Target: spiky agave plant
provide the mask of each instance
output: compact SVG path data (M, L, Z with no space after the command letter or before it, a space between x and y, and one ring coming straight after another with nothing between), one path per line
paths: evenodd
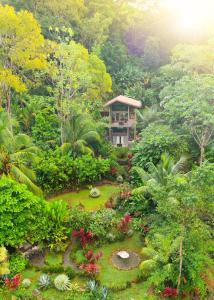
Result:
M50 287L51 281L50 277L46 274L42 274L39 278L38 284L40 288L47 288L49 285Z
M70 288L70 281L68 276L64 274L61 274L57 276L54 280L54 284L57 290L62 291L69 290Z

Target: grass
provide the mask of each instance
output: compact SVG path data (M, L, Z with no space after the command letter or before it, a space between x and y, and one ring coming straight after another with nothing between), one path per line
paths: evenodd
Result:
M63 261L62 255L61 253L49 252L48 250L48 254L47 252L45 259L45 263L50 266L58 266L62 265Z
M143 283L137 283L139 284L134 284L129 288L123 291L117 292L114 293L115 299L116 300L153 300L157 300L157 298L153 295L148 295L147 289Z
M98 251L102 251L103 255L104 256L100 259L99 264L101 268L101 272L99 273L98 278L101 282L104 285L108 285L106 286L113 285L117 285L119 286L124 284L128 281L132 281L132 280L136 279L139 273L139 269L138 267L131 270L119 270L114 267L110 262L110 257L112 253L113 252L119 250L131 250L136 252L140 254L139 252L143 246L138 234L137 236L137 234L132 237L126 239L126 240L105 245L98 249L95 250Z
M90 211L96 210L100 208L104 207L105 202L111 197L111 195L119 191L119 187L115 185L110 185L105 184L107 185L97 186L97 187L100 191L101 195L97 198L91 198L89 195L89 189L83 189L77 192L74 192L66 193L50 198L49 201L59 200L60 199L66 201L69 205L70 206L77 206L81 204L84 206L85 210Z

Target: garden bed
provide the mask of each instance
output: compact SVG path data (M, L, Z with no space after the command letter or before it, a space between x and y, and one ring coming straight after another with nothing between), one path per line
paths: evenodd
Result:
M67 202L69 206L77 206L79 205L84 207L84 209L90 211L99 209L104 207L106 201L110 198L112 194L119 191L119 187L118 185L108 184L104 184L102 185L97 185L97 187L100 191L101 195L97 198L91 198L89 195L89 189L87 188L82 189L78 191L65 193L49 198L49 201L53 201L61 199Z

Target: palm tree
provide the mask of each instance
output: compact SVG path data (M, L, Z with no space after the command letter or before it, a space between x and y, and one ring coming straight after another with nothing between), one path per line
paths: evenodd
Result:
M31 163L35 161L38 153L38 148L33 145L30 137L24 134L18 134L14 135L9 128L8 118L5 113L1 113L0 118L0 176L4 174L10 176L18 182L26 184L31 190L37 194L42 194L41 189L35 185L36 177L34 171L29 167Z
M140 178L142 183L142 187L134 189L133 193L139 193L143 192L148 191L148 183L152 183L161 185L165 185L167 184L167 180L169 175L175 175L179 174L186 173L187 169L187 165L189 158L188 156L182 156L179 160L178 162L174 163L174 161L171 156L166 153L165 153L161 155L161 159L158 165L157 166L150 162L146 165L148 169L148 171L146 171L142 168L138 167L133 167L133 171L137 173Z
M71 151L74 155L83 154L93 154L96 146L101 143L101 138L99 132L99 121L97 124L87 113L71 113L65 123L64 131L64 135L65 143L63 143L61 147L64 154L65 153Z

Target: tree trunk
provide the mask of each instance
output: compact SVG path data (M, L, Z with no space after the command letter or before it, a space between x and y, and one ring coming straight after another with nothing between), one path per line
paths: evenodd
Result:
M182 236L180 243L179 257L180 259L179 269L179 273L177 287L177 292L179 295L179 290L181 282L182 269L183 265L183 238Z
M8 116L9 122L9 127L11 132L13 132L12 123L11 108L11 99L9 91L6 96L6 108Z
M199 164L201 167L203 163L205 158L205 152L204 145L201 145L200 148L200 157Z

